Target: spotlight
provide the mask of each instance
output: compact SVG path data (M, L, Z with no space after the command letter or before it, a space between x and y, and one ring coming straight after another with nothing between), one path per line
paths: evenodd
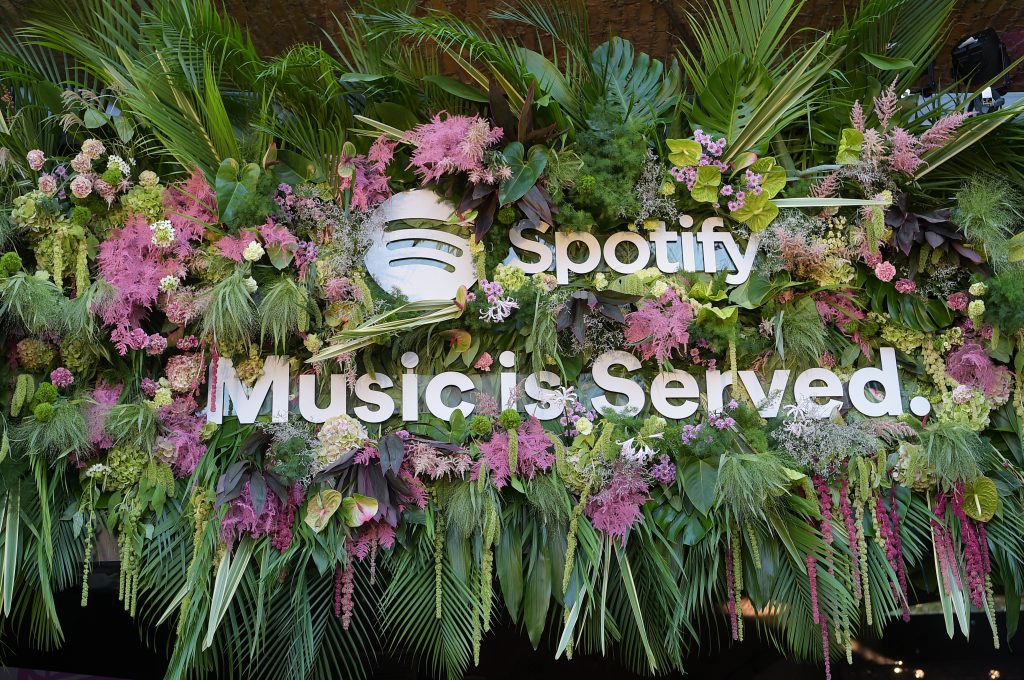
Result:
M964 80L971 87L979 87L991 81L1009 65L1009 61L1005 46L994 29L990 28L962 38L952 50L953 77ZM1004 105L1003 95L1009 86L1009 76L1004 76L1002 82L994 87L986 87L981 97L975 99L968 105L968 110L983 113L997 110Z

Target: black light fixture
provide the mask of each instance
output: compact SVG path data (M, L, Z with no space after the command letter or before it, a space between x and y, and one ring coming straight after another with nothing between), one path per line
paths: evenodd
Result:
M967 36L958 41L952 52L953 75L957 79L964 79L967 85L976 88L991 81L1008 67L1009 61L1005 46L994 29L990 28ZM1004 102L1003 96L1011 83L1007 74L1000 83L984 89L983 93L969 104L968 110L984 113L1002 108Z

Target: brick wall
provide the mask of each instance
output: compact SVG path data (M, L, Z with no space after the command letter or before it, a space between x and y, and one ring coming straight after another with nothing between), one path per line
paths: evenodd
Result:
M595 45L613 33L631 40L641 48L663 59L672 55L678 47L680 36L686 36L685 13L688 6L699 6L702 0L584 0L589 8L591 42ZM267 54L275 54L297 41L319 41L325 29L330 30L335 25L331 13L342 14L353 4L344 0L224 0L231 14L250 30L259 49ZM940 53L939 74L943 81L950 79L949 50L957 38L991 26L998 30L1013 58L1024 53L1024 0L960 0L954 13L948 46ZM835 25L844 12L853 12L859 0L808 0L797 22L798 27L825 28ZM422 6L447 10L461 17L484 19L491 10L506 5L506 0L423 0ZM21 15L39 0L0 0L0 9L14 10L14 16ZM533 37L517 30L507 31L529 45ZM1018 87L1024 86L1024 79L1017 78ZM555 2L566 2L571 0L551 0Z

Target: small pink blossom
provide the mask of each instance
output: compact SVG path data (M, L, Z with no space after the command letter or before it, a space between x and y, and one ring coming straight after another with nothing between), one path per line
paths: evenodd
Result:
M878 279L884 282L890 282L895 275L896 269L894 265L887 261L883 261L874 266L874 273Z
M493 361L493 359L489 353L486 352L481 355L473 365L477 370L486 371L490 371Z

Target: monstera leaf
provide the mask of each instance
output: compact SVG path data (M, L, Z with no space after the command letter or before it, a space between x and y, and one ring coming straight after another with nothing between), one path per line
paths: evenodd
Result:
M592 106L601 99L607 100L626 119L648 123L662 116L675 105L680 89L680 70L675 60L667 71L661 61L641 52L637 53L631 43L618 37L614 37L595 48L591 58L591 67L596 81L603 86L602 91L594 92L588 98Z
M328 522L341 505L342 501L341 493L333 489L326 489L317 493L309 500L304 521L316 534L326 527Z
M999 506L999 498L997 488L993 480L983 476L976 479L965 487L963 508L966 515L977 521L986 522L992 519Z
M742 54L737 53L718 65L704 87L696 93L687 117L693 127L702 129L706 132L713 132L726 137L727 141L733 142L752 118L757 108L770 93L771 83L763 66L749 64Z

